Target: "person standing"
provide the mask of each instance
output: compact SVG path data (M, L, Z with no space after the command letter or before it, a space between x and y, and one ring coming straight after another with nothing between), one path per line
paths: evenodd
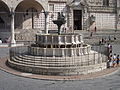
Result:
M113 67L117 66L116 65L117 58L115 53L113 56Z
M112 52L112 44L111 46L108 42L107 49L107 54L109 60L109 57Z
M93 32L91 32L90 35L91 38L93 36Z
M114 36L114 40L116 40L115 34Z
M108 39L108 41L111 41L111 38L109 34Z
M0 37L0 44L2 44L2 39Z
M112 45L110 45L109 49L109 53L112 53Z
M112 55L110 55L107 62L107 68L111 68L113 66Z
M94 31L95 29L95 33L97 31L97 27L95 25Z
M119 56L120 55L117 55L116 59L116 63L118 67L119 65L119 61L120 63Z

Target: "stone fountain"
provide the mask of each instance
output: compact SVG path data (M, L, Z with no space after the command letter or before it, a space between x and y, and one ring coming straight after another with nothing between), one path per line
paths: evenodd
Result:
M99 53L91 50L91 46L84 43L82 35L77 33L72 34L74 33L66 34L68 33L62 34L60 32L60 27L66 22L64 17L62 13L58 13L58 19L53 21L58 27L58 34L39 34L41 33L36 34L36 40L35 44L31 44L31 45L27 47L26 51L24 51L25 49L21 47L15 47L10 49L10 59L7 60L9 66L15 69L25 72L34 73L44 75L76 75L85 74L93 72L102 71L100 70L106 69L106 63L102 61L102 59L98 57ZM100 60L99 61L99 62L96 61Z

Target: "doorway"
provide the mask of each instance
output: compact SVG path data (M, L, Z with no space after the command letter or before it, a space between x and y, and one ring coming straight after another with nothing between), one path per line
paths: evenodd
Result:
M0 29L5 29L5 24L4 20L0 17Z
M73 11L73 15L74 19L73 17L74 22L73 20L74 24L74 30L82 30L82 10L75 10Z

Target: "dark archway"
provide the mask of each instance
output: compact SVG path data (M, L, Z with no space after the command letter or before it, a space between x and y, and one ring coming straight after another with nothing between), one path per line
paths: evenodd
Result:
M20 3L18 5L15 10L15 28L18 29L34 29L34 25L35 21L34 22L34 17L39 17L39 15L43 9L42 5L38 2L36 1L30 0L32 1L23 1Z
M82 10L74 10L73 13L74 17L73 15L74 19L74 30L82 30Z
M11 33L10 29L11 25L9 24L11 23L10 20L10 12L9 8L6 3L0 0L0 37L4 43L5 39L10 37L10 31Z
M9 11L10 13L8 6L2 1L0 1L0 31L5 31L9 29L10 28L10 24Z

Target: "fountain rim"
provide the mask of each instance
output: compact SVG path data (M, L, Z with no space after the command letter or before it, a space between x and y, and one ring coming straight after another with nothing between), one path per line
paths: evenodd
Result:
M81 35L83 34L75 33L62 33L59 35L56 33L52 33L48 34L42 33L43 34L40 33L35 34L37 35L41 35L54 36L62 36L67 35L65 36L77 35Z

